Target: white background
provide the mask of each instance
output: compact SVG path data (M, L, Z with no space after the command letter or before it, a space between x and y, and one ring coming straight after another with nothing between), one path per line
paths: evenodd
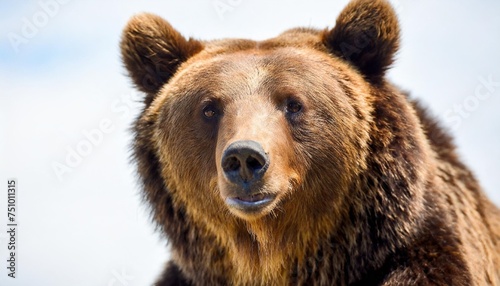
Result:
M154 12L169 20L183 35L206 39L233 37L263 39L274 36L286 29L297 26L332 27L338 14L348 1L223 0L217 1L67 1L46 12L40 3L49 3L55 0L35 1L1 1L0 9L0 285L147 285L152 283L169 255L164 241L149 221L147 208L142 204L133 165L129 163L131 134L128 129L140 108L140 94L134 90L121 63L118 46L122 29L133 14L143 11ZM489 196L500 206L500 85L488 90L481 87L480 77L500 82L500 1L428 0L394 0L402 28L402 47L395 65L389 75L392 81L423 101L453 132L462 157L477 175ZM6 194L8 178L16 178L18 182L18 279L7 278ZM86 156L59 179L53 169L53 164L64 164L69 151L85 140L84 132L99 128L101 120L108 120L114 129L103 136ZM25 36L27 41L16 46L11 43L12 35ZM232 5L230 10L223 12L215 10L214 3ZM457 115L454 108L467 105L466 114ZM483 94L489 92L488 99L477 99L477 89ZM36 30L26 31L27 21L35 25Z

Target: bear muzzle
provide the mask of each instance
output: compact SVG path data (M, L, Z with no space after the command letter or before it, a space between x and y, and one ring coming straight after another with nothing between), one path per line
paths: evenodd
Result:
M270 163L270 159L260 143L252 140L242 140L231 143L225 150L222 156L221 165L224 177L230 185L230 190L225 199L228 206L232 207L244 212L256 212L273 202L276 196L262 192L262 179L268 168Z

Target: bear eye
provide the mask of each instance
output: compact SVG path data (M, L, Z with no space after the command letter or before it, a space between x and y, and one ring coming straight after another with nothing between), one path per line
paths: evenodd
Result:
M286 108L286 112L292 114L294 114L300 112L302 109L302 104L299 102L295 100L291 100L287 102Z
M208 118L211 118L215 116L215 114L216 114L214 110L210 109L206 109L205 111L204 109L204 116Z
M210 104L203 108L203 113L204 117L208 119L212 119L216 117L218 113L217 114L217 109L211 104Z

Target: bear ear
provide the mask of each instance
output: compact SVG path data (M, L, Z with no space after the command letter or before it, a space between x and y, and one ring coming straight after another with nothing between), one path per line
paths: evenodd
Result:
M128 23L123 33L120 48L121 46L122 59L135 85L141 90L147 93L146 103L149 104L155 95L164 84L173 76L180 64L203 49L203 45L199 41L185 38L170 25L167 21L156 15L144 13L134 16Z
M390 4L384 0L354 0L349 3L339 16L333 29L325 31L322 38L323 42L331 52L356 66L367 79L375 82L382 79L385 72L393 62L393 58L399 47L399 26L396 14Z

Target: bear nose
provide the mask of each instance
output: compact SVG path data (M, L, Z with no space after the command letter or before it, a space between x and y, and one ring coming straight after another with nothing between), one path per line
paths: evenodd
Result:
M227 147L222 156L222 168L227 179L234 183L241 184L245 184L260 180L269 166L269 159L262 146L258 142L251 140L243 140L234 142Z

